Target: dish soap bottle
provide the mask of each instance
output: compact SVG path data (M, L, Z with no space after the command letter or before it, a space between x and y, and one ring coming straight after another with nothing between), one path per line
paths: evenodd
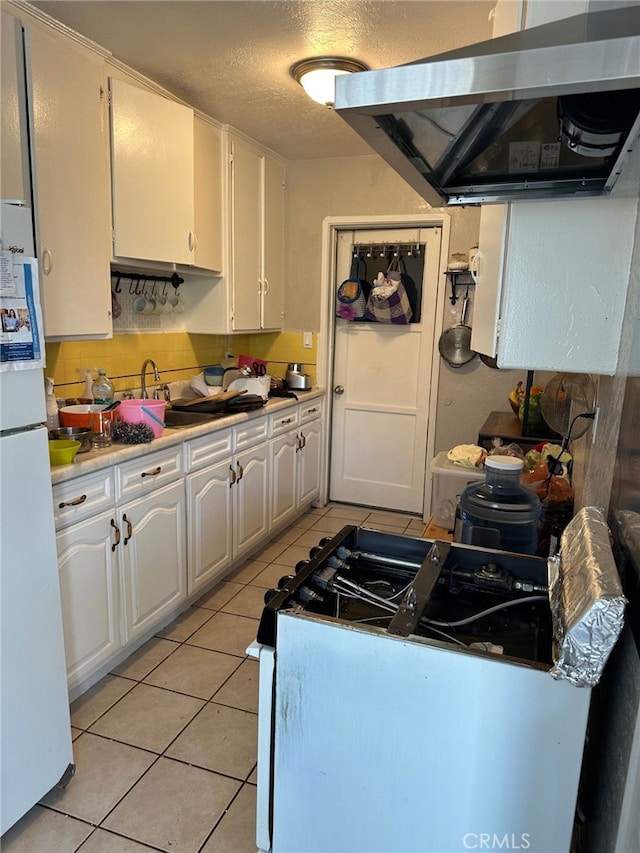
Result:
M54 392L54 379L45 377L46 394L47 429L50 431L59 428L59 411Z
M114 400L114 395L115 391L113 383L107 377L104 369L99 369L97 378L92 385L92 392L95 404L111 404Z

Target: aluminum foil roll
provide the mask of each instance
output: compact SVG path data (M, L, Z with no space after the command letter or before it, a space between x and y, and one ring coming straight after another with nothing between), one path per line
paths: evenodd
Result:
M592 687L600 680L605 664L623 627L625 600L610 543L609 532L603 509L596 507L585 507L578 512L563 532L559 554L548 559L549 590L553 630L553 652L554 666L551 671L552 676L570 681L573 685Z

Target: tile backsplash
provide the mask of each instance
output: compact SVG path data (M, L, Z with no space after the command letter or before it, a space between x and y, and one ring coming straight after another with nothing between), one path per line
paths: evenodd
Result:
M312 348L303 348L303 332L288 332L246 335L192 335L185 332L170 333L116 334L109 340L72 341L46 344L46 364L45 375L54 378L57 397L77 397L83 395L84 381L78 373L78 368L103 368L114 383L117 392L139 387L140 368L145 358L152 358L158 366L163 382L186 380L207 365L219 363L228 352L236 356L244 354L268 361L269 373L280 378L284 377L288 362L303 362L316 383L317 334L312 334Z

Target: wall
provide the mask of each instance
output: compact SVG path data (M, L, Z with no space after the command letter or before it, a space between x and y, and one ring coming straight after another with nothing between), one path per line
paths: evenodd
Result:
M445 211L451 218L451 238L449 252L467 252L478 238L479 208L433 209L378 156L367 156L291 162L287 164L287 250L285 317L286 329L320 329L322 225L326 216L346 216L428 214ZM475 443L479 429L491 410L508 411L508 394L518 381L527 379L525 372L492 370L477 359L462 368L454 369L441 362L438 397L435 452L463 443ZM458 321L461 301L454 307L445 299L442 320L436 324L437 333ZM472 322L473 314L470 309L467 322Z
M232 335L226 336L190 335L184 331L179 333L124 334L116 335L110 340L88 340L46 344L46 375L54 379L56 397L61 398L81 397L85 385L79 378L76 368L104 368L107 374L114 382L117 391L140 388L140 371L142 363L146 358L152 358L158 366L162 381L167 383L187 379L207 365L219 363L228 351L234 355L247 354L267 361L269 373L284 378L287 362L304 362L315 382L316 347L317 341L313 336L312 348L303 350L301 334Z

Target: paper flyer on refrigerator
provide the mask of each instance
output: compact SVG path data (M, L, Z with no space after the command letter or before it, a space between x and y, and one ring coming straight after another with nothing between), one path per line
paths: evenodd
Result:
M45 364L44 342L42 332L42 316L38 280L38 266L36 258L26 257L3 250L0 254L0 371L43 368Z

